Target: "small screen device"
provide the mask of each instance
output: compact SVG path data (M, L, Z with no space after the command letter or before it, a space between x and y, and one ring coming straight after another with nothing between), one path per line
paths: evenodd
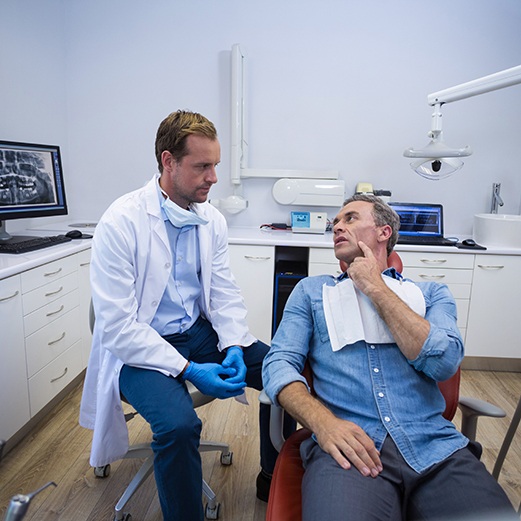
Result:
M60 151L59 145L52 145L34 144L5 141L0 141L0 240L7 241L24 240L28 237L10 237L5 228L5 221L13 219L34 218L67 214L67 208Z
M327 214L324 212L305 212L293 211L291 214L291 227L293 233L310 233L321 234L325 233L327 222Z

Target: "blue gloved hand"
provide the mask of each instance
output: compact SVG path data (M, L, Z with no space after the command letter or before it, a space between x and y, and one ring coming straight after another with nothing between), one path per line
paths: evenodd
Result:
M231 346L226 351L226 356L221 365L225 368L233 368L237 373L226 380L233 383L237 382L241 382L245 380L246 374L247 369L243 360L243 351L241 347L237 346Z
M194 384L196 388L204 394L222 399L241 395L246 385L246 381L232 382L228 379L223 379L222 376L227 377L236 375L236 370L232 368L225 368L218 364L214 363L210 363L198 364L191 361L183 373L183 378Z

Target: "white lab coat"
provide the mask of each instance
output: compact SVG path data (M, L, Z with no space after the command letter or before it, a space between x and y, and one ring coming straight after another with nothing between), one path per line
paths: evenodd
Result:
M91 268L92 297L96 316L91 353L87 370L80 412L80 425L94 430L90 462L92 466L101 466L122 458L128 449L128 432L121 404L119 386L119 374L123 364L157 370L176 377L186 365L186 360L150 326L168 282L173 260L156 188L157 175L142 188L120 198L109 207L98 224L93 241ZM219 350L234 345L249 345L256 341L247 328L245 305L229 268L226 221L218 211L207 202L193 205L196 212L208 220L208 224L199 226L198 233L201 262L201 288L200 311L212 324L219 337Z

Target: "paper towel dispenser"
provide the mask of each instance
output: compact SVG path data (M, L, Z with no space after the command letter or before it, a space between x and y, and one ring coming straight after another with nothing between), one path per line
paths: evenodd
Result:
M324 206L342 207L345 196L345 182L341 180L313 179L279 179L273 186L272 193L275 200L278 204L291 205Z

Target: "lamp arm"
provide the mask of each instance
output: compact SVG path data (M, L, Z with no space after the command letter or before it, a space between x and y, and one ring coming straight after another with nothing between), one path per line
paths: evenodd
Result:
M429 94L427 97L428 104L432 106L457 101L496 90L516 85L521 83L521 65L511 68L452 87Z

